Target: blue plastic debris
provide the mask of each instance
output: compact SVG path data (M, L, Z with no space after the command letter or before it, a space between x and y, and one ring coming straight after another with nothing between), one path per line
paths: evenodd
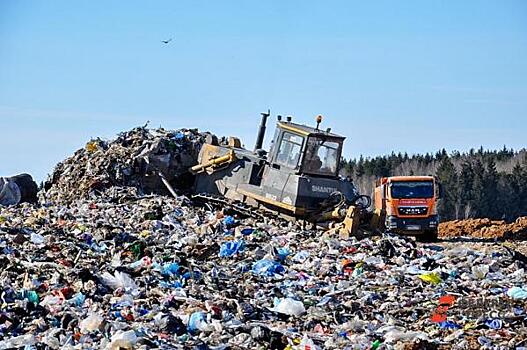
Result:
M182 278L186 280L191 279L196 280L200 280L202 276L201 272L197 271L193 271L193 272L188 271L182 275Z
M271 277L277 274L285 273L285 268L279 263L275 261L267 259L263 259L254 263L252 269L254 273L259 275Z
M503 325L503 324L502 320L498 319L488 319L490 320L486 320L485 323L486 326L492 329L501 329Z
M252 228L246 228L242 230L241 229L241 234L244 235L249 235L253 233L254 231L254 229Z
M178 263L173 262L171 263L167 263L162 266L161 270L161 274L165 276L177 276L179 272L180 267Z
M181 288L183 287L182 283L178 281L172 282L163 281L159 281L159 286L163 288L175 288L173 289Z
M241 273L243 273L247 272L251 270L250 266L247 266L249 265L245 263L241 263L236 266L236 270Z
M506 294L513 299L518 300L520 300L527 299L527 291L526 289L515 286L514 286L507 291Z
M173 136L173 139L179 141L184 139L185 138L185 134L179 131Z
M445 329L458 329L462 328L462 326L455 323L451 321L444 321L439 323L439 327Z
M83 293L79 292L75 294L70 301L72 303L77 306L82 306L84 303L86 299L85 295Z
M290 250L284 247L282 248L278 248L277 251L277 255L279 259L283 261L284 260L291 254Z
M240 240L238 241L231 241L223 243L220 248L219 256L222 257L230 257L235 255L238 254L244 250L245 246L244 241Z
M206 318L204 313L202 312L194 312L190 317L188 322L187 329L190 333L195 333L200 330L201 325L205 323L206 323Z
M228 227L234 226L235 224L235 219L231 216L226 216L223 221L223 224Z
M310 254L308 251L303 250L298 252L293 256L292 261L293 259L293 261L302 263L308 258Z

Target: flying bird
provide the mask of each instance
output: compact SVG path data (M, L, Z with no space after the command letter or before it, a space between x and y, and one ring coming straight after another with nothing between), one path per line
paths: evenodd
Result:
M172 41L172 38L171 38L167 40L162 40L162 43L167 44Z

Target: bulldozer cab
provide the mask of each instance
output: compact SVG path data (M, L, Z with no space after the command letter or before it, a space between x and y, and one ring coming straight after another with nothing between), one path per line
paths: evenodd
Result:
M303 174L321 177L337 177L339 169L344 137L334 134L329 131L324 131L311 127L290 122L282 122L278 122L276 131L269 157L269 163L273 168L292 172L296 174Z

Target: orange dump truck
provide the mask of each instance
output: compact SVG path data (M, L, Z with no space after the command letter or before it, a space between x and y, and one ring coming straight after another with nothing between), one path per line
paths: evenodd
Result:
M437 201L440 196L440 186L435 177L431 176L394 176L381 178L376 181L374 200L375 211L379 214L381 218L385 218L380 224L388 231L403 234L415 235L425 240L431 241L437 239L439 219L437 213Z

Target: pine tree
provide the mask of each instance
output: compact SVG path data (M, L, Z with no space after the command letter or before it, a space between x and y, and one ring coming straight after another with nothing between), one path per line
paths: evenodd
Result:
M442 158L441 162L437 170L436 175L438 177L439 181L443 188L443 196L442 200L438 204L438 211L440 216L442 220L450 220L455 218L455 207L457 195L456 192L457 179L457 175L454 167L452 163L448 156Z
M482 163L479 159L476 159L473 166L474 174L474 178L472 186L472 193L474 208L475 217L482 217L487 211L487 206L485 192L485 170Z
M460 175L458 181L458 207L461 212L459 213L461 218L467 218L472 216L473 208L474 207L473 200L472 188L474 179L474 172L471 163L467 160L462 163Z
M497 202L503 217L505 220L509 221L519 215L519 210L521 199L520 194L520 190L518 187L512 174L508 174L500 173L499 175L497 195Z
M503 214L498 207L497 199L498 199L497 191L498 189L498 175L495 162L493 158L489 157L486 163L486 169L484 177L484 188L485 186L484 197L485 199L487 212L483 214L486 217L493 218L497 219L502 217Z
M364 164L364 160L362 156L360 156L360 157L355 170L355 177L358 178L362 177L365 173Z
M514 184L514 188L518 190L518 200L515 207L516 209L516 216L526 216L527 214L527 165L524 161L524 165L522 167L518 162L512 171L512 180ZM527 158L524 159L527 160Z

